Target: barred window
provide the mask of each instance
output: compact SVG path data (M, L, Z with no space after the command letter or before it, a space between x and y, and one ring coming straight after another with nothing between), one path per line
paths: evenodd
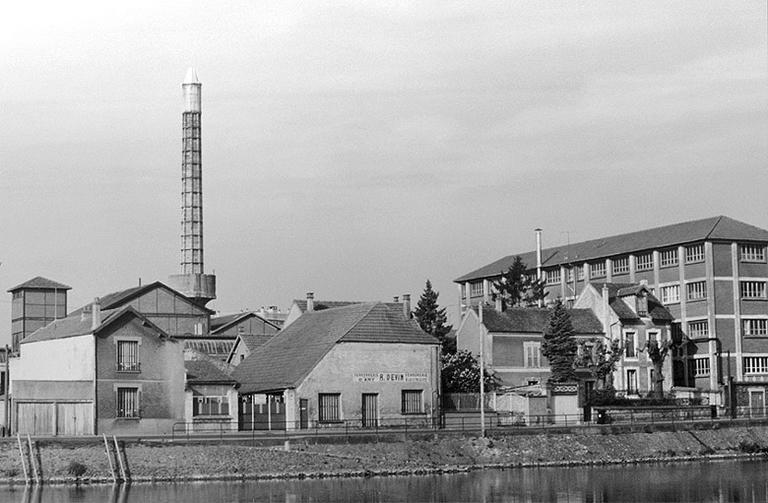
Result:
M743 319L743 336L764 336L768 335L768 319Z
M597 278L606 276L606 264L604 260L599 262L594 262L589 264L590 270L590 278Z
M620 274L629 272L629 261L628 257L621 257L623 258L614 259L612 262L612 274Z
M229 415L229 403L226 396L195 396L193 399L193 416L212 415Z
M706 281L697 281L695 282L691 282L686 284L687 296L687 300L691 301L698 300L707 299Z
M671 249L663 250L660 254L660 267L667 267L674 266L678 264L678 251L675 247Z
M121 418L139 418L139 392L138 388L132 387L119 387L116 392L116 417Z
M740 289L741 297L747 299L766 299L766 281L740 281Z
M472 282L470 285L470 296L474 297L483 295L483 281L478 281L480 282Z
M402 414L422 414L422 400L423 390L402 390Z
M653 253L649 252L644 254L637 255L636 260L636 270L641 271L652 270L654 265L654 260Z
M341 422L340 398L341 394L319 394L318 399L319 409L318 407L319 415L319 422Z
M561 276L561 272L559 268L554 269L545 270L545 276L546 284L556 284L560 283Z
M741 253L741 260L749 262L766 262L765 253L765 247L761 245L741 245L740 249Z
M705 377L710 375L710 360L708 356L703 357L696 357L693 359L694 373L694 377Z
M131 341L117 340L117 347L116 370L119 371L136 372L140 371L139 354L139 345L138 341Z
M761 356L757 357L743 357L744 368L744 372L748 374L768 374L768 356Z
M704 262L704 244L697 244L695 245L687 246L685 249L685 262L689 263Z
M680 301L680 288L678 284L663 286L660 288L661 292L661 300L663 304L676 303Z
M701 320L699 321L693 321L688 323L688 336L693 339L698 338L709 338L708 324L708 320Z

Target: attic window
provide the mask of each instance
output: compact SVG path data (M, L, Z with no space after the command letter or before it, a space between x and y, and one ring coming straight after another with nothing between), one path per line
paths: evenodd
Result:
M636 309L638 316L643 317L648 316L648 302L647 297L644 292L643 292L636 296Z

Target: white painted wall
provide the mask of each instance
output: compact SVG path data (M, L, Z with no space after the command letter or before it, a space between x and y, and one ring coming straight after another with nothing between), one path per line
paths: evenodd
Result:
M12 386L14 381L93 381L95 374L95 341L92 333L87 335L22 344L20 357L10 359Z

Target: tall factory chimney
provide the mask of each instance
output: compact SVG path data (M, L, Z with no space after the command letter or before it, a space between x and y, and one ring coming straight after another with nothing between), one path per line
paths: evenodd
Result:
M203 218L201 128L201 84L194 69L190 67L182 84L184 107L182 115L182 177L181 262L181 274L171 276L168 281L172 287L203 306L215 298L215 275L204 274L203 249Z

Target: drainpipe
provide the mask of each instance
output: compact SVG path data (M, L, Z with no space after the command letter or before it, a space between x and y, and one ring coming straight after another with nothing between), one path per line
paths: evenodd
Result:
M536 262L537 280L541 281L542 277L542 228L535 228L536 238ZM539 298L538 303L538 307L542 307L543 300Z

